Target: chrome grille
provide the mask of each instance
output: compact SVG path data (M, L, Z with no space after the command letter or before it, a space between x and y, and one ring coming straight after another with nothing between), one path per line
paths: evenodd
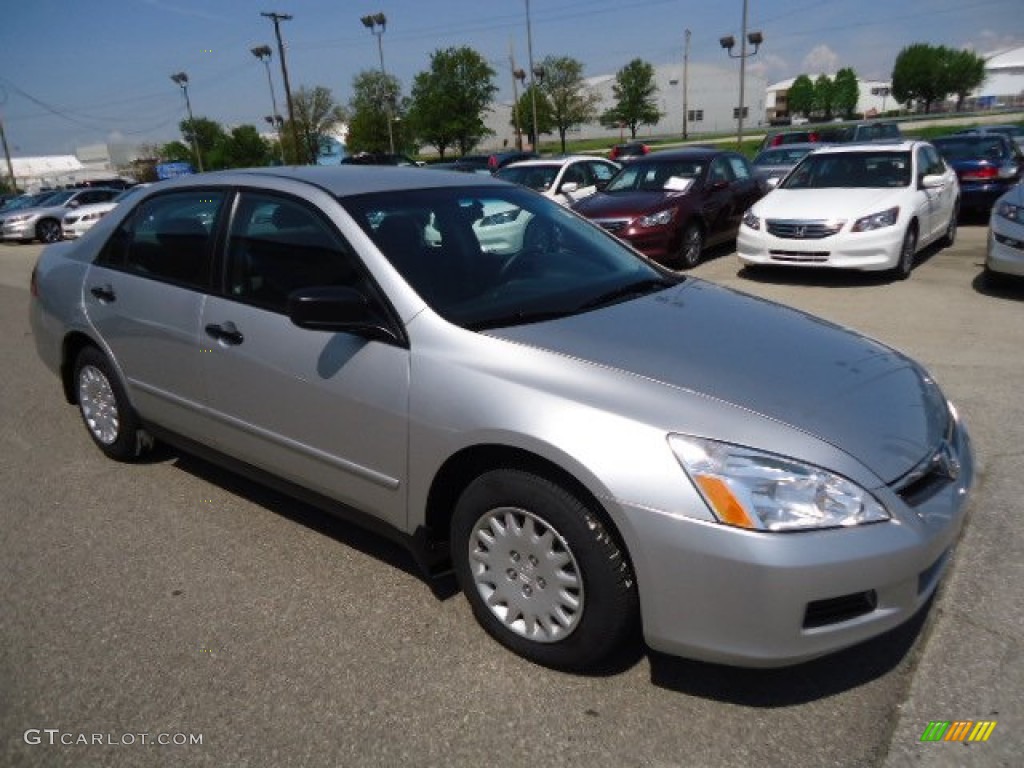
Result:
M629 223L629 219L596 219L594 222L609 232L617 232L626 228Z
M773 235L780 238L797 240L814 239L821 239L837 234L842 228L845 223L844 221L816 220L785 220L767 219L766 224L767 231Z

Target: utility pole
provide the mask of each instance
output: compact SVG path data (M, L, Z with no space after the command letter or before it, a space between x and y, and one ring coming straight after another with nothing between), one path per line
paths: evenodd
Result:
M537 152L539 145L539 135L536 96L536 90L537 86L536 81L537 69L534 65L533 57L532 38L532 28L530 16L530 0L526 0L525 4L526 8L528 39L528 61L530 69L530 85L532 109L533 141L532 151Z
M525 73L522 69L517 70L515 64L512 41L510 39L509 54L509 60L512 77L513 93L513 112L515 132L515 149L521 151L522 149L522 138L518 108L518 98L517 79L525 79Z
M5 132L2 117L0 117L0 141L2 145L6 161L7 168L10 181L10 191L13 193L17 191L16 179L14 174L13 167Z
M688 60L690 47L691 33L691 29L685 29L684 34L685 41L684 46L683 71L683 97L682 101L683 107L683 127L682 136L684 140L688 139Z
M283 43L280 28L280 22L293 19L292 15L273 12L261 12L261 15L272 20L275 30L282 70L289 120L292 136L296 162L298 162L300 145L297 128L294 117L294 112Z

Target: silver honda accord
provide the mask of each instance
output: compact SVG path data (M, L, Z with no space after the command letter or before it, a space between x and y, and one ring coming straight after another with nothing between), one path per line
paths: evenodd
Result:
M511 650L543 665L574 670L597 666L641 628L648 646L670 654L743 666L782 666L826 654L878 635L909 619L933 594L957 542L975 469L968 434L956 411L924 368L892 348L810 315L663 269L560 205L523 188L486 177L411 169L351 166L218 172L164 182L110 213L78 241L53 244L42 253L32 278L31 322L39 355L57 376L98 448L114 460L131 461L159 440L218 462L405 543L429 576L453 569L481 627Z

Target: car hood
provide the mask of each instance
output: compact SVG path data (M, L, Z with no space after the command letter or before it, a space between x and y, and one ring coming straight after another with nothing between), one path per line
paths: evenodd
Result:
M108 202L97 203L79 206L75 208L66 210L66 215L74 214L79 216L99 212L108 212L116 207L118 203Z
M783 219L809 219L814 220L837 219L850 219L880 211L899 204L904 197L905 189L866 188L784 189L776 188L771 191L754 206L754 213L762 218Z
M942 392L922 368L902 354L875 341L803 312L691 278L681 285L645 297L563 319L490 331L489 335L543 349L737 406L810 434L851 455L887 484L903 476L944 438L950 413ZM640 385L625 396L644 396Z
M668 201L687 196L691 192L670 192L655 190L640 190L636 191L609 193L596 193L573 205L573 209L589 218L597 218L616 217L629 218L658 211L665 207Z

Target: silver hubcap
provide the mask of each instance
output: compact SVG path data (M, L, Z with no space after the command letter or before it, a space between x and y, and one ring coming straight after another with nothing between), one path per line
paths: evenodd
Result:
M109 381L102 371L94 366L86 365L80 370L78 384L78 397L81 411L88 428L92 434L99 442L108 445L116 441L119 433L119 416L115 396Z
M469 557L471 570L478 592L493 615L514 633L535 642L550 643L562 640L574 631L583 615L584 591L579 566L563 537L544 520L522 509L503 507L485 513L473 528L469 540Z
M683 248L684 262L691 266L696 264L700 257L701 249L701 239L700 232L695 229L691 229L684 232Z

